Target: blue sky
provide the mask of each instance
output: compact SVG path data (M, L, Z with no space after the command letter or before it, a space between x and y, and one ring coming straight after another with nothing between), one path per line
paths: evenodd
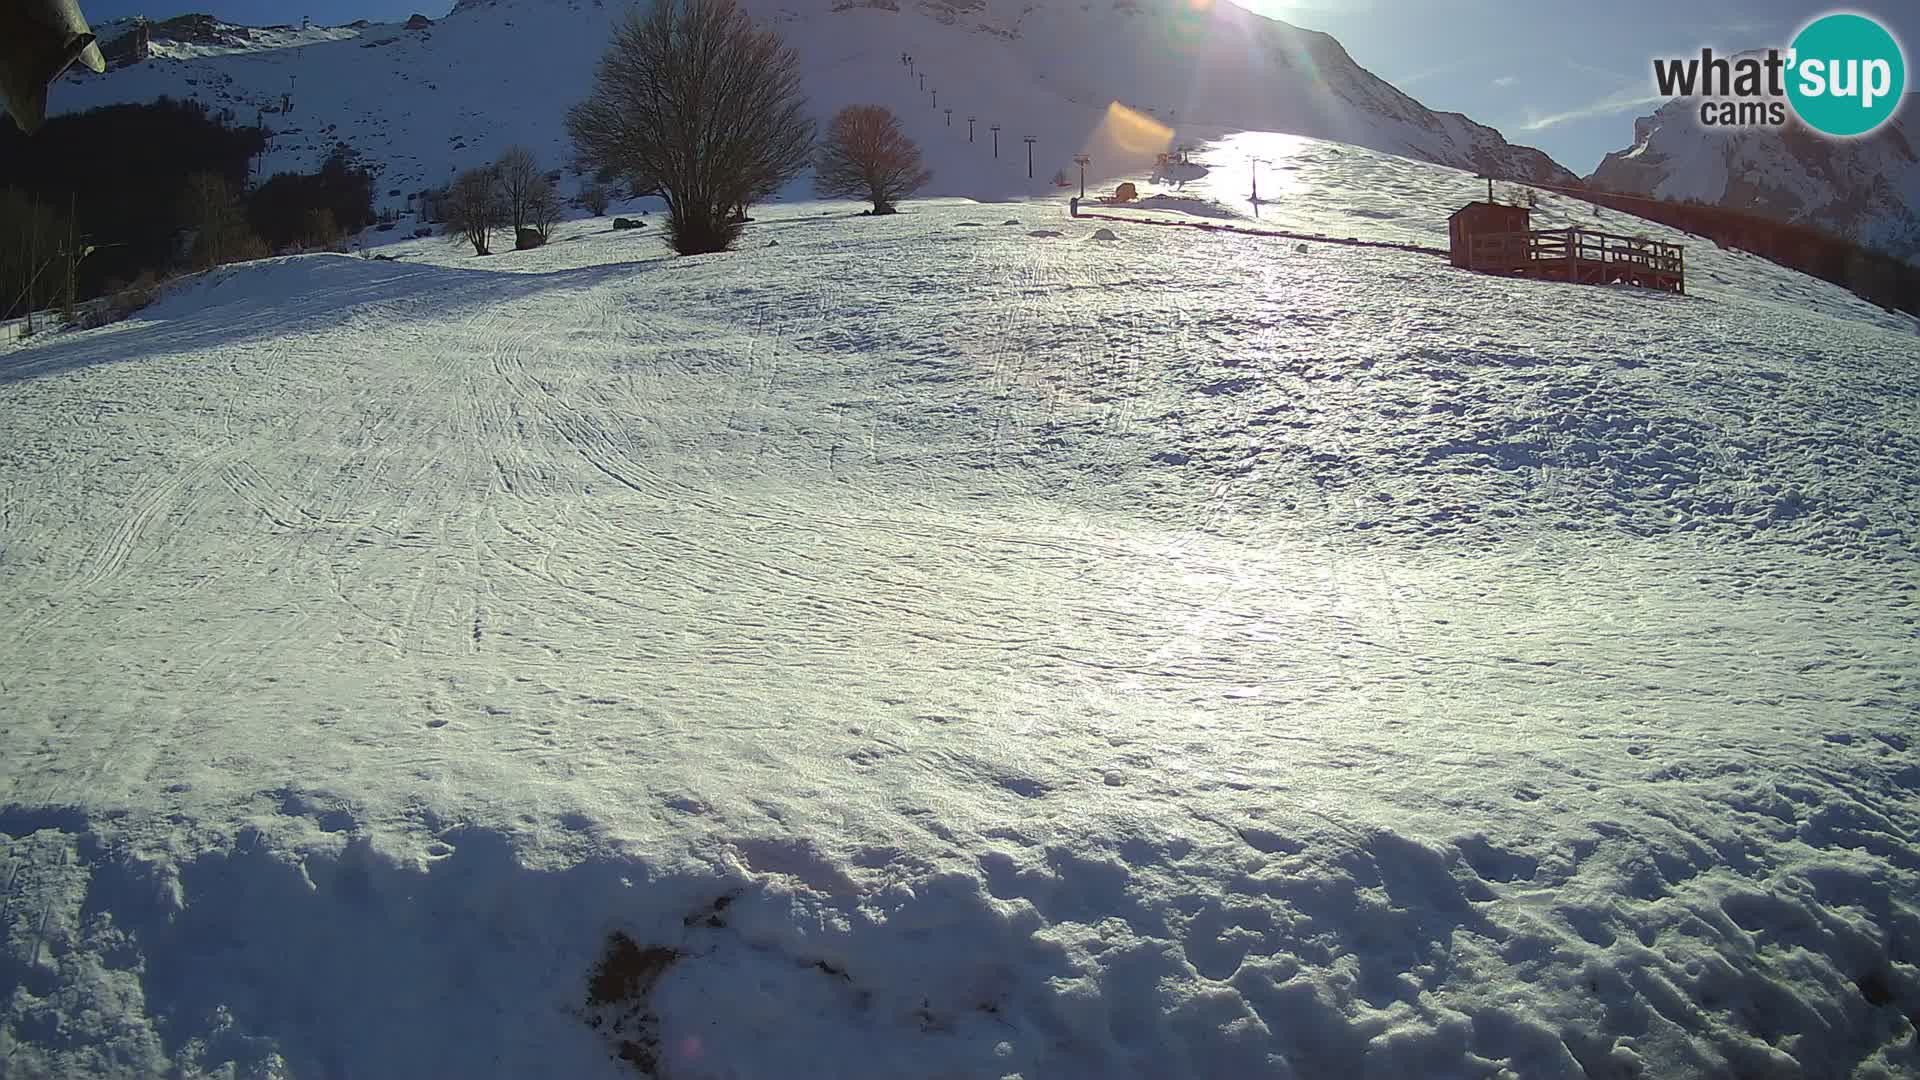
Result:
M1607 151L1625 147L1632 138L1632 119L1653 109L1651 62L1655 56L1696 54L1703 45L1722 51L1785 45L1800 25L1836 6L1789 0L1364 0L1237 0L1246 7L1338 37L1358 62L1432 108L1461 112L1501 130L1511 141L1540 147L1576 173L1589 173ZM255 25L298 21L303 14L325 23L402 19L415 11L437 18L452 5L447 0L177 0L178 6L156 7L151 0L82 0L89 17L101 19L137 12L159 17L181 10L211 10L226 19ZM1877 17L1895 30L1915 63L1920 63L1920 4L1912 0L1862 0L1839 6Z
M1656 108L1651 67L1653 57L1696 55L1706 45L1718 52L1787 45L1796 31L1813 17L1840 9L1876 16L1900 38L1911 62L1920 63L1920 4L1912 0L1868 0L1834 5L1776 0L1426 0L1240 0L1247 7L1338 38L1359 63L1433 109L1462 112L1501 131L1513 142L1537 146L1578 174L1590 173L1605 153L1631 143L1633 118Z

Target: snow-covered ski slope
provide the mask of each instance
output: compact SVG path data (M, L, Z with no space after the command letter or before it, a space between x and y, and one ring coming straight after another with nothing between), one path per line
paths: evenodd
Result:
M1434 113L1358 66L1333 38L1257 16L1225 2L1197 7L1185 0L1029 3L1024 0L932 0L900 10L889 0L870 6L749 0L747 7L800 53L809 98L822 122L845 103L879 103L900 112L936 174L931 192L977 198L1036 194L1081 151L1094 154L1094 176L1110 176L1175 144L1232 129L1296 132L1506 175L1572 182L1574 177L1537 150L1509 146L1499 133L1454 113ZM55 88L52 107L63 112L166 95L197 99L251 124L260 109L274 136L264 170L311 169L341 139L379 166L382 203L447 180L453 171L491 160L510 144L527 144L556 168L572 157L561 120L584 95L624 4L579 0L483 0L461 5L433 27L410 31L398 25L360 27L351 39L184 60L162 58L89 79L69 78ZM1107 112L1115 101L1152 115L1171 129L1156 136L1112 128ZM1035 178L1027 178L1025 136L1036 137ZM990 126L1001 125L1001 157L992 157ZM972 144L967 141L967 117L977 116ZM915 57L912 75L899 61L903 53ZM288 94L294 111L276 113Z
M1693 245L1691 297L1473 277L1428 256L1115 224L1111 242L1052 203L933 201L881 220L814 203L763 207L738 253L675 261L652 235L576 221L546 250L475 259L440 241L390 245L399 262L308 256L218 270L127 323L0 352L0 824L5 837L0 1059L6 1076L509 1077L717 1077L1905 1077L1919 1071L1919 658L1920 356L1913 322L1762 261ZM1242 135L1185 194L1231 200L1236 155L1277 158L1262 218L1315 232L1436 243L1466 175L1329 143ZM626 979L588 980L613 932L632 940Z

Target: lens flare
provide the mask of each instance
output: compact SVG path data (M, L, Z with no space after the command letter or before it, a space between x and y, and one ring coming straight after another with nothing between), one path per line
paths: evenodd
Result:
M1151 158L1169 148L1173 139L1173 129L1146 114L1115 101L1109 105L1104 120L1091 138L1096 147L1116 152L1127 158Z

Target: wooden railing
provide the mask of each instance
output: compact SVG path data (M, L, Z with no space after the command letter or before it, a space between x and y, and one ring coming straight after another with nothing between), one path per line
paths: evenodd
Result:
M1529 241L1529 258L1534 261L1575 259L1580 262L1623 266L1664 273L1680 274L1684 268L1684 249L1678 245L1615 234L1597 232L1575 227L1562 230L1535 230L1527 234Z
M1684 249L1679 245L1576 228L1476 235L1471 238L1469 257L1473 270L1524 271L1534 265L1567 266L1590 264L1596 267L1615 267L1647 274L1684 276Z

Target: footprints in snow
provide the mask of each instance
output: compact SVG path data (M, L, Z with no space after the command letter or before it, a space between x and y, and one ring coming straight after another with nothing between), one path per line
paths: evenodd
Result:
M851 766L864 772L888 766L931 769L946 777L965 777L1025 800L1043 799L1059 792L1101 787L1122 788L1131 782L1132 772L1115 767L1096 770L1081 779L1043 778L1005 761L991 760L947 749L944 743L916 745L905 739L897 741L872 734L867 726L855 725L845 728L848 735L871 738L871 743L848 750L843 756ZM931 712L912 715L913 722L943 727L966 723L968 718L954 714ZM1151 763L1128 755L1123 763L1138 768L1149 768ZM888 705L906 704L901 700L883 701Z

